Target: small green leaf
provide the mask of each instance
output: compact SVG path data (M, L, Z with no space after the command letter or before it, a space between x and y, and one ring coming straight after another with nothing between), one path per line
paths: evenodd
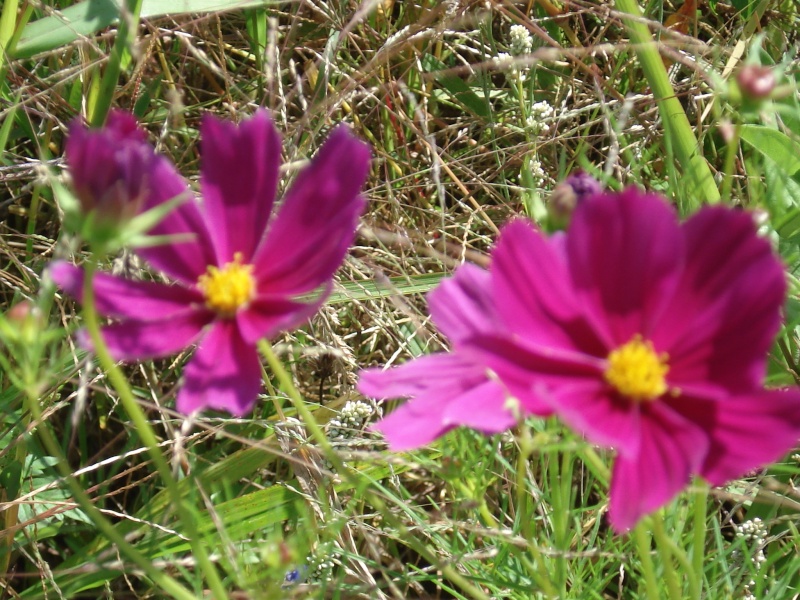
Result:
M800 170L800 146L781 132L762 125L742 125L741 138L764 156L772 160L791 177Z

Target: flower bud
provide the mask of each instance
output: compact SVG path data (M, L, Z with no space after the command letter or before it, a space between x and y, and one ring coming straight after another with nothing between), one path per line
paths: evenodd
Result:
M742 67L737 74L737 82L742 95L745 100L756 102L764 100L770 97L776 85L776 78L772 67L750 64Z
M70 126L65 154L75 193L84 216L93 214L97 222L109 225L130 219L140 212L149 189L150 176L156 157L153 148L147 143L144 132L139 129L133 116L122 112L113 111L109 116L107 125L100 129L91 130L76 122Z
M602 192L602 186L595 178L580 169L569 176L555 187L549 198L549 210L551 218L555 225L562 226L566 225L578 203L586 197Z

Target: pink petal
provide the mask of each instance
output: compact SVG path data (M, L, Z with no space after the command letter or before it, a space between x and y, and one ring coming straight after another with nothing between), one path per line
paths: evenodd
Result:
M205 309L188 308L181 313L172 314L164 318L153 320L128 320L105 327L102 331L105 342L114 360L129 361L157 358L171 355L189 346L199 338L203 330L214 318L214 313ZM85 347L92 347L87 334L83 331L80 340Z
M610 492L609 520L614 529L621 533L633 527L641 517L667 503L689 483L692 475L698 472L709 445L707 436L701 429L657 402L647 406L638 431L640 438L638 454L632 456L618 455L613 470Z
M380 432L386 439L392 451L403 451L417 448L426 445L450 431L455 426L443 424L441 413L444 405L438 404L426 396L407 402L373 425L370 429Z
M176 407L179 412L186 414L209 408L225 411L235 416L243 416L251 411L261 388L261 364L256 348L242 339L233 320L218 320L201 342L197 350L184 371L185 382L178 394Z
M491 332L499 327L491 295L491 278L488 272L474 265L464 264L458 268L453 277L443 280L438 287L429 293L427 297L429 309L434 321L441 331L454 343L470 337L474 333L481 331Z
M597 331L601 332L608 349L628 342L636 333L650 339L652 330L672 296L681 274L684 260L684 239L674 211L661 197L630 188L619 194L601 194L588 197L576 208L568 234L567 247L571 272L577 296Z
M330 134L328 139L308 166L297 176L253 261L256 267L255 274L260 284L260 290L271 293L293 295L305 293L315 289L331 278L340 265L354 238L357 221L366 204L359 194L369 170L370 148L353 136L347 127L340 126Z
M249 343L255 344L258 340L272 337L282 331L290 330L307 322L319 309L331 292L332 285L328 285L313 302L305 302L290 300L284 297L266 296L259 297L252 301L246 310L241 310L236 317L242 337Z
M748 395L731 397L717 403L717 415L710 432L711 444L701 474L713 485L719 485L742 476L748 472L765 466L779 459L798 445L800 438L800 391L759 391Z
M392 449L399 450L415 448L428 443L458 425L475 426L479 431L490 432L502 431L516 422L505 404L505 396L500 386L488 380L484 369L454 353L441 353L422 357L388 370L370 369L361 372L358 388L365 395L380 398L407 396L413 397L374 426L386 436ZM471 411L480 411L482 418L475 415Z
M175 285L167 285L146 281L132 281L101 273L97 273L94 278L94 285L96 309L102 316L120 317L151 320L164 318L174 313L184 311L191 305L202 305L204 301L201 294L195 290ZM65 292L82 302L84 274L83 270L64 261L56 261L49 266L48 272L55 283Z
M246 263L250 261L269 221L277 189L279 167L281 162L281 139L266 111L260 109L252 118L237 125L208 116L202 121L202 159L201 178L204 211L216 246L217 260L220 265L232 261L235 253L240 252Z
M454 425L465 426L487 434L492 434L504 431L516 425L517 420L509 405L509 399L503 387L495 381L488 380L483 383L465 391L448 403L442 415L442 422L447 425Z
M757 236L752 216L746 212L720 207L703 209L685 223L684 232L687 242L687 263L680 285L660 323L655 340L670 353L670 380L679 386L698 381L712 381L724 386L732 393L745 393L762 383L766 368L766 355L779 328L780 312L785 296L785 277L780 261L774 254L768 241Z
M481 384L487 380L486 370L477 364L465 359L457 353L437 353L411 360L397 367L386 369L375 368L362 370L359 375L358 389L363 394L371 397L385 399L401 397L413 397L435 389L442 399L458 396L465 390Z
M562 240L547 240L526 221L518 220L505 226L492 254L491 283L487 288L492 290L496 303L496 311L508 329L536 345L579 351L596 356L605 356L608 349L584 318L581 305L575 295L564 256L557 246Z

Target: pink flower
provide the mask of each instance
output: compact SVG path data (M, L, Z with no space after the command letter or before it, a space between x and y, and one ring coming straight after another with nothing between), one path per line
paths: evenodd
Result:
M185 372L185 382L177 397L177 409L186 414L208 407L242 415L251 410L261 386L261 366L255 342L301 324L316 312L331 291L332 277L353 241L357 221L366 204L359 192L369 171L370 150L344 127L336 128L307 168L298 175L274 219L272 215L279 178L281 139L266 112L262 111L238 126L209 117L202 122L202 203L186 201L151 230L150 234L174 236L171 244L136 249L138 254L177 283L170 285L147 281L133 281L99 273L94 280L97 311L117 321L103 329L104 338L114 358L127 361L167 356L195 343L199 345ZM157 185L148 186L146 208L185 192L188 185L164 160L152 163L160 170L148 174ZM83 270L62 261L50 266L51 276L62 289L79 299L82 294ZM70 150L74 156L83 156L95 135L80 135ZM95 178L90 166L81 164L85 179ZM121 137L120 143L139 134L129 131ZM301 298L323 287L313 299ZM112 122L109 138L119 132ZM106 166L94 163L98 171Z
M485 365L467 352L460 352L459 345L478 334L496 331L499 325L490 295L490 273L473 265L463 265L452 278L444 281L428 295L429 309L438 327L457 347L452 353L437 353L419 358L389 370L373 369L362 371L358 389L366 395L379 398L411 397L411 399L375 425L374 429L383 433L393 450L406 450L427 444L457 426L467 426L485 433L497 433L515 425L519 411L508 400L504 387L489 375ZM529 404L527 410L541 414L549 413L549 407L540 403L537 407Z
M593 195L578 205L565 238L548 239L523 220L506 225L493 253L491 272L494 308L506 332L471 338L470 345L481 348L482 357L525 407L539 407L543 401L590 442L617 449L611 484L609 520L618 532L632 527L643 515L669 502L697 473L716 486L780 458L800 439L800 391L764 391L767 355L779 326L786 289L783 268L766 240L759 238L749 213L722 207L704 208L681 225L671 207L660 197L629 188L622 193Z

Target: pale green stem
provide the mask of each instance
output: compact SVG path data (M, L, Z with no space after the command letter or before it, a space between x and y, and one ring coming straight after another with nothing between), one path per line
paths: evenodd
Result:
M93 127L100 127L104 124L109 111L112 105L121 70L121 64L128 50L135 42L141 8L142 0L128 0L125 8L121 9L116 40L110 56L107 62L94 108L89 120Z
M645 581L645 590L648 600L660 600L659 589L652 560L651 553L650 537L647 532L645 522L640 522L636 527L633 532L634 539L636 544Z
M288 372L267 341L260 340L258 347L277 379L280 387L286 394L297 412L304 422L311 436L320 447L326 459L330 461L337 473L356 489L364 487L358 476L345 466L332 447L323 430L319 425L311 411L307 407ZM451 565L444 563L423 544L418 541L413 535L409 535L406 527L388 508L383 498L370 489L364 489L363 492L370 504L382 515L383 519L398 530L398 539L405 543L426 560L440 570L444 577L459 587L463 592L476 600L489 600L488 596L470 582Z
M73 475L60 447L53 436L38 404L38 395L29 389L25 393L26 406L34 422L38 423L36 431L48 454L57 459L56 468L68 486L73 497L82 510L91 520L98 529L119 551L123 555L134 564L159 587L174 598L181 600L195 600L195 595L163 571L153 566L150 560L138 552L115 528L94 505L91 499Z
M738 152L742 129L742 124L738 117L733 127L733 132L732 139L728 141L726 148L725 159L723 170L724 180L723 178L721 195L723 202L730 203L732 187L734 176L735 160Z
M16 27L16 22L18 7L18 0L5 0L0 15L0 52L3 56L3 63L5 65L6 57L10 60L10 55L9 41L13 38Z
M703 481L698 478L695 482L695 486L697 490L693 495L693 534L692 563L691 570L694 574L697 580L692 600L700 600L702 594L703 580L703 568L705 556L707 502L709 490L708 485Z
M527 468L529 460L534 450L534 444L529 428L525 425L521 425L517 437L519 452L517 459L517 467L515 487L516 491L516 519L520 525L523 536L527 542L527 547L533 560L534 570L530 574L548 597L557 598L558 594L553 584L542 554L534 535L533 522L528 513L531 499L527 484Z
M623 19L633 43L643 71L658 104L660 113L665 126L665 134L670 137L674 150L686 176L688 187L688 198L691 203L691 208L696 208L705 203L713 204L719 202L720 195L709 167L701 152L696 138L683 108L676 96L663 62L647 25L643 20L643 15L637 0L615 0L617 9L631 17Z
M172 499L182 525L187 533L194 557L200 570L204 575L216 600L226 600L228 595L214 565L210 560L203 541L200 537L193 516L183 500L180 490L167 461L161 451L155 434L142 409L136 401L125 377L111 356L103 339L96 309L93 284L95 269L95 263L89 260L84 266L83 303L84 322L98 360L112 386L117 392L121 403L132 422L156 467Z
M669 595L671 600L683 600L679 583L675 569L672 556L674 552L680 552L667 536L664 527L662 518L660 514L656 512L650 517L653 533L664 570L664 577Z

